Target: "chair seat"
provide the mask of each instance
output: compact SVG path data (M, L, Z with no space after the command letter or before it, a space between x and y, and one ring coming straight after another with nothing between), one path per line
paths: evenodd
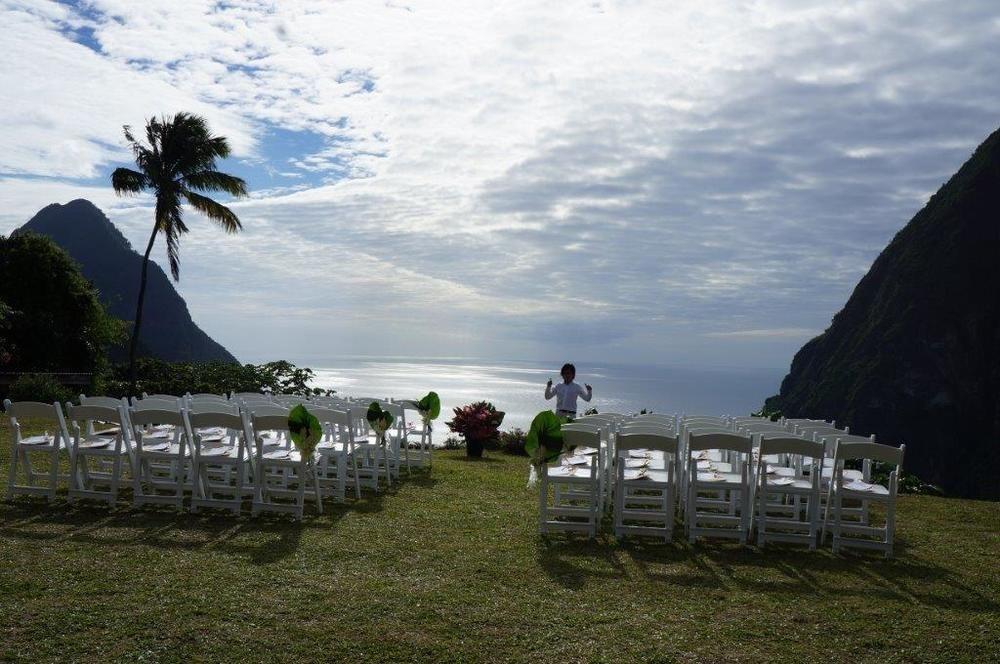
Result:
M111 447L113 449L115 442L115 438L103 436L92 436L78 442L76 446L78 450L95 451Z
M59 439L52 436L39 435L35 436L23 437L19 442L19 447L40 450L51 450L60 447Z
M157 443L144 443L140 451L140 455L144 457L161 457L166 459L178 456L180 449L180 444L171 443ZM191 457L191 452L190 447L185 447L185 457Z
M862 498L869 497L873 495L882 496L887 496L889 493L889 489L883 485L875 483L870 483L859 480L854 480L846 482L841 486L841 490L845 496Z
M202 462L211 464L212 462L227 463L239 459L239 445L217 444L212 444L208 445L203 445L199 455ZM244 460L249 456L245 454Z
M863 480L863 472L855 469L843 469L843 477L845 481L856 481ZM833 475L833 468L824 468L822 472L822 479L825 481L829 481Z
M721 473L727 474L732 473L732 464L714 460L698 460L698 471Z
M803 489L812 489L812 483L810 479L801 476L775 475L768 475L765 479L766 486L770 488L780 489L784 488Z
M725 485L729 484L742 485L742 476L738 473L730 473L714 471L710 472L703 472L699 471L697 474L697 481L699 485L705 485L712 484Z
M574 478L588 481L591 477L591 467L587 465L574 466L570 465L554 465L548 467L548 476L551 478Z
M338 441L323 441L317 444L316 450L323 454L340 453L346 451L348 445L344 442Z
M627 474L624 478L624 482L628 485L638 487L644 485L665 484L669 484L671 480L670 475L665 469L658 469L647 467L644 471L641 476L630 478Z
M768 464L766 468L767 475L770 477L797 477L796 469L782 466L777 466Z

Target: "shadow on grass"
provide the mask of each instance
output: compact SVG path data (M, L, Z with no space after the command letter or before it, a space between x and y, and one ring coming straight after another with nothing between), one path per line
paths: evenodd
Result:
M537 546L537 562L551 580L568 589L581 590L591 583L639 581L652 592L669 592L671 588L686 587L716 590L769 593L835 598L851 593L877 599L970 612L995 612L1000 610L1000 601L967 584L948 569L909 553L909 547L897 538L896 558L887 561L880 553L862 551L834 554L828 549L813 551L794 545L768 545L767 550L714 540L690 544L677 533L671 543L640 538L618 541L609 535L602 535L592 540L570 535L551 535L541 537Z
M399 490L400 484L374 494L363 494L360 500L350 498L344 503L324 502L322 514L317 514L308 502L303 521L296 521L290 516L267 513L252 517L245 512L238 517L230 513L205 509L196 514L148 506L133 508L122 504L113 511L87 502L50 504L32 498L9 501L1 512L0 536L30 541L77 542L112 548L140 546L177 550L212 550L248 559L252 564L265 565L279 561L293 554L299 546L303 533L311 529L332 530L348 513L373 514L382 510L385 498ZM128 498L127 492L122 491L123 502Z

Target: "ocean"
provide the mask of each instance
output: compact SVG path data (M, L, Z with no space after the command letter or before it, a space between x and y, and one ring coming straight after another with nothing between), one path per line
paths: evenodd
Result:
M449 420L454 407L486 399L506 413L502 429L516 427L527 428L538 411L552 408L555 402L544 400L545 383L549 378L558 383L560 363L458 359L391 358L379 359L351 358L312 363L316 376L313 384L349 396L381 398L387 397L417 399L432 390L438 393L442 402L441 422ZM634 413L644 408L655 412L744 415L760 408L765 398L776 393L785 371L780 369L714 368L699 369L647 365L643 366L577 363L577 383L593 385L594 395L591 404L580 401L581 411L591 406L602 412Z

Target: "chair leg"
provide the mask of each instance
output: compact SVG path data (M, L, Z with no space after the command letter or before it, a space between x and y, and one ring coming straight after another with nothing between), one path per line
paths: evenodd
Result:
M19 457L19 450L16 442L12 447L11 462L8 474L8 478L7 495L8 499L13 498Z
M58 484L59 454L59 447L55 447L50 456L49 486L48 497L50 501L55 500Z

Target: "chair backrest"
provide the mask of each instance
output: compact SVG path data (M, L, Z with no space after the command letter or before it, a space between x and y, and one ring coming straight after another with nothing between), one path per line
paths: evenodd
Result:
M782 432L786 434L792 434L786 428L779 424L771 422L763 423L739 422L735 422L736 430L739 431L749 433Z
M561 430L564 435L564 441L567 433L577 432L591 435L596 434L598 441L609 438L611 423L594 420L584 421L576 420L562 425Z
M186 414L192 429L196 429L212 427L219 427L241 432L243 428L243 421L237 408L234 412L224 412L216 411L198 412L188 411Z
M179 412L181 405L181 399L175 398L169 399L146 398L148 399L133 399L132 407L129 412L134 412L146 410L167 411L171 411L175 410Z
M245 410L249 411L253 417L262 417L279 416L285 418L286 422L290 410L289 408L278 404L269 403L269 404L260 403L258 404L247 404Z
M150 399L159 400L178 400L182 398L182 397L176 395L166 394L148 394L144 392L142 396L142 400Z
M284 414L268 414L260 415L255 412L251 414L251 419L255 432L266 431L288 431L288 417L287 412Z
M865 459L887 463L902 467L905 450L905 444L897 447L867 441L863 442L845 442L839 441L837 445L834 455L837 462L853 459Z
M25 401L11 402L9 399L4 401L4 409L9 418L23 418L42 419L58 423L65 421L63 415L62 407L57 403L48 404L40 402Z
M701 433L691 433L688 440L688 449L692 451L709 450L714 449L735 451L740 453L749 454L752 449L752 441L750 437L741 435L731 431L716 431Z
M184 421L180 409L138 409L133 406L128 413L131 424L136 427L139 427L151 424L162 424L183 427Z
M779 454L791 454L818 459L824 458L824 443L801 437L790 436L786 433L782 435L778 433L764 433L760 439L760 456Z
M188 399L201 400L209 400L207 399L219 400L228 402L229 398L225 395L218 394L212 393L197 393L193 394L189 393L185 395Z
M94 405L81 405L79 406L71 404L67 405L67 419L76 423L97 421L123 425L124 409L123 404L119 403L116 408Z
M563 425L562 430L564 445L565 448L572 447L592 447L600 449L600 431L596 429L586 429L574 424L570 425Z
M208 413L225 414L239 416L239 405L226 402L204 401L194 401L188 405L187 410L192 413Z
M675 436L658 433L635 432L637 433L625 433L619 434L616 440L616 447L619 452L628 450L639 449L646 449L662 451L669 454L676 455L678 450L678 441Z
M661 421L665 422L676 423L676 416L667 414L648 413L646 414L640 414L631 419L630 421Z
M308 411L316 416L319 421L323 424L333 424L339 426L350 426L351 422L349 413L345 410L323 407L311 407Z
M120 398L121 399L105 396L87 396L81 393L78 398L80 405L91 406L99 406L111 408L125 407L127 409L128 405L127 400Z
M618 433L619 437L626 434L632 434L647 433L675 437L675 428L671 426L660 423L652 422L634 423L630 422L620 427Z

